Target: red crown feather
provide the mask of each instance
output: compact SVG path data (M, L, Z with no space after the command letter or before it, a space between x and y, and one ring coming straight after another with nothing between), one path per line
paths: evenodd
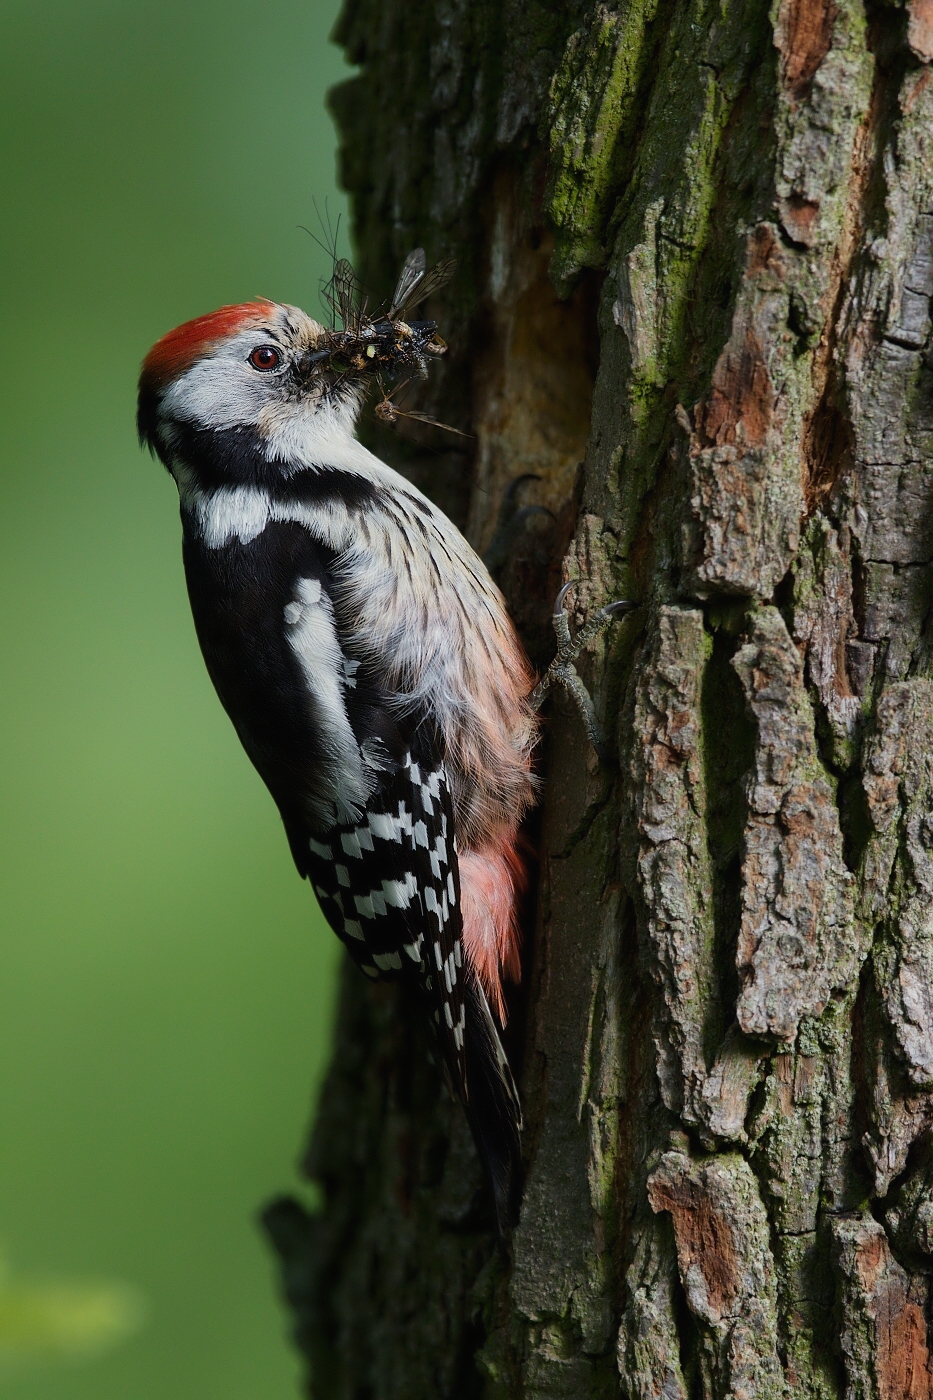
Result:
M274 303L265 299L258 299L251 302L224 307L179 325L156 342L143 361L140 380L140 390L158 390L189 369L209 346L222 340L247 325L267 321Z

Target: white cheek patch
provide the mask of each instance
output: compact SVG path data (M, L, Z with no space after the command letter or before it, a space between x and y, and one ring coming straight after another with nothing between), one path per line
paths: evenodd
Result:
M273 375L263 376L248 364L249 351L263 338L262 328L256 328L238 334L195 363L189 370L167 388L162 399L162 416L217 430L254 423L268 401ZM267 331L264 339L271 339Z

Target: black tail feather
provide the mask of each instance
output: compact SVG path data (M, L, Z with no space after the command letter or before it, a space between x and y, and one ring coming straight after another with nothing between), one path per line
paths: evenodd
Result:
M466 1061L467 1097L464 1107L491 1192L499 1240L504 1241L506 1230L515 1223L520 1182L522 1114L518 1093L499 1034L483 990L473 978L467 978L466 1009Z

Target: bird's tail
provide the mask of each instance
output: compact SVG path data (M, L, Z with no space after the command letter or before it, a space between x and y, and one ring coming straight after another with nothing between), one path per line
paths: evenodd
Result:
M520 1175L522 1114L519 1096L502 1042L483 989L474 977L468 977L465 992L467 1008L465 1046L467 1094L464 1107L491 1192L499 1238L504 1239L506 1229L514 1223Z

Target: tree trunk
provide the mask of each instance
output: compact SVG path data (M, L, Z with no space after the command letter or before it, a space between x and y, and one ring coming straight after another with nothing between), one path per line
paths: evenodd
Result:
M508 1400L787 1396L933 1400L928 1331L933 1243L933 498L929 293L933 278L933 2L762 0L347 0L337 37L362 72L333 93L363 278L383 295L412 245L459 258L458 277L435 311L452 349L414 405L475 435L471 442L417 427L417 440L370 438L457 519L492 563L537 667L551 658L548 611L562 578L576 580L577 623L617 596L637 599L639 610L607 632L585 666L614 758L600 770L567 703L552 701L543 751L537 904L529 916L525 980L508 1028L526 1105L524 1199L508 1262L496 1251L472 1143L399 993L345 974L334 1055L306 1164L324 1194L320 1216L280 1201L268 1213L317 1400Z

